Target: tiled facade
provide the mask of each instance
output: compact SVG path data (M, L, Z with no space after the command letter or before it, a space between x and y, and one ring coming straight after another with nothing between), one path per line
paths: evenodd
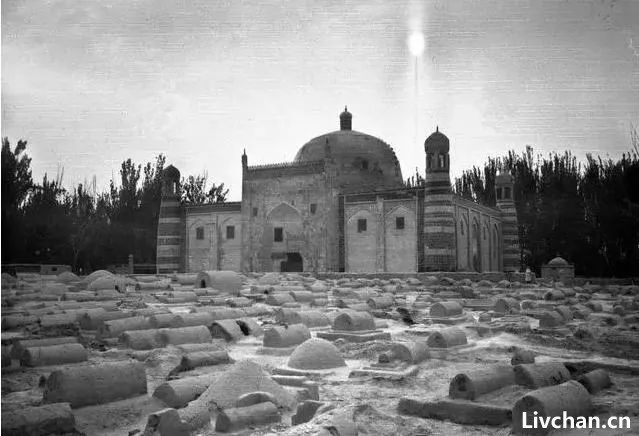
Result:
M450 187L448 138L437 131L425 141L426 166L425 187L406 189L395 153L389 145L378 139L351 129L352 115L345 110L340 116L340 130L314 138L301 148L293 162L270 165L249 166L247 153L242 155L242 201L238 202L197 206L179 206L177 194L180 173L172 166L166 171L158 234L158 272L180 271L195 272L203 270L348 272L486 271L514 271L519 269L516 213L512 197L499 199L497 208L489 208L455 196ZM498 184L503 193L507 184L512 195L512 179L502 178Z

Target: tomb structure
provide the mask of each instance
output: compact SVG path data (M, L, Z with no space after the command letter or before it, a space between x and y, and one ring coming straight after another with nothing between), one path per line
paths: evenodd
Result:
M242 201L186 206L180 204L180 171L171 165L164 170L157 238L157 273L190 273L220 270L248 272L392 272L450 271L511 272L520 270L520 255L512 175L504 174L497 175L495 186L496 206L491 208L453 194L450 179L450 141L438 128L424 142L426 167L424 177L413 186L405 183L396 153L391 146L379 138L352 129L353 115L346 109L339 115L340 129L315 137L302 146L292 162L251 166L246 151L241 155Z

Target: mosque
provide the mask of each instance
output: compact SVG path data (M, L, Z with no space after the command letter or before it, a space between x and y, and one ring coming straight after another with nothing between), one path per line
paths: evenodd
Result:
M352 115L346 108L339 116L340 129L314 138L300 148L293 162L251 166L245 151L242 157L242 201L193 206L180 204L180 171L171 165L164 172L157 241L157 273L194 272L205 270L232 270L246 272L413 272L446 271L511 272L520 270L519 246L512 177L508 174L498 175L496 182L497 207L488 207L457 196L452 192L450 178L449 139L438 129L425 140L425 183L419 187L406 187L397 157L392 148L380 139L352 129Z

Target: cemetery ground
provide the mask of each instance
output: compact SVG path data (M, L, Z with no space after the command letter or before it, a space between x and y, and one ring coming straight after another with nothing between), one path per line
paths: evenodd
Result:
M554 417L564 411L573 416L598 416L603 423L609 416L628 416L631 429L593 430L590 434L637 434L639 426L639 287L629 280L576 279L574 283L506 280L503 274L442 273L396 274L325 274L204 272L193 274L119 276L101 270L83 278L67 272L54 276L32 274L2 275L2 434L169 435L239 434L244 435L487 435L526 434L521 422L521 411ZM556 434L584 434L581 428Z

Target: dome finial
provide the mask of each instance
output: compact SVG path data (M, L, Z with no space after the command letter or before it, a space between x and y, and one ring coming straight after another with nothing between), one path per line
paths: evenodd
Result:
M344 110L340 115L340 130L352 130L352 115L348 110L346 105Z
M439 132L438 128L438 124L436 127L436 132Z

